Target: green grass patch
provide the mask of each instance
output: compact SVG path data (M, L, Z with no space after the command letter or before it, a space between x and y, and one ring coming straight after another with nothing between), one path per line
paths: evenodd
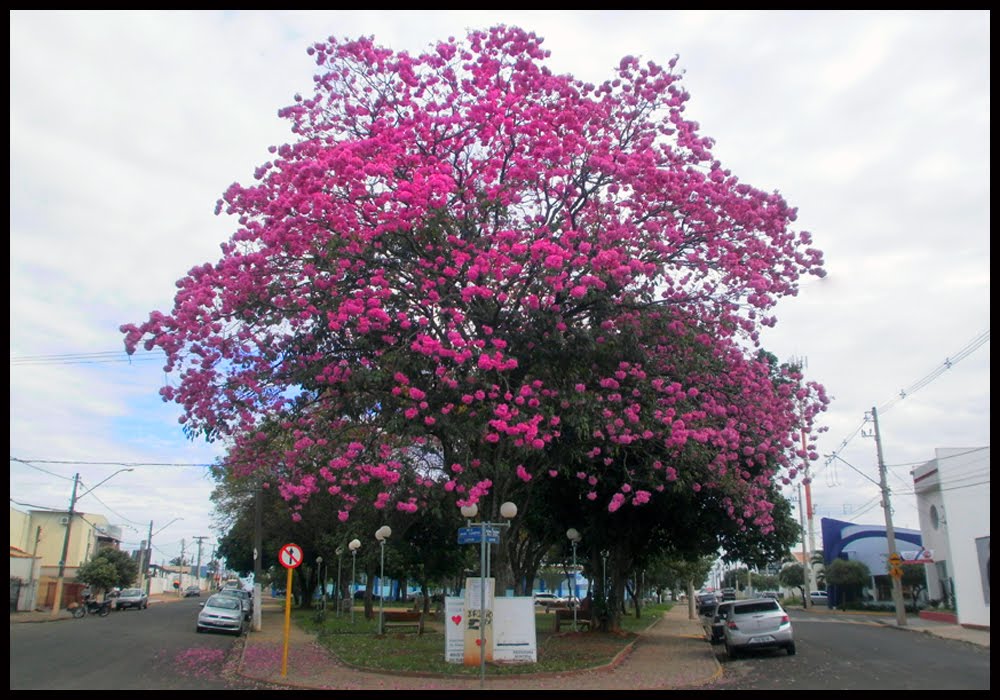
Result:
M456 676L478 676L481 667L445 662L444 619L425 622L425 634L419 635L414 632L391 631L382 636L378 635L378 611L376 607L373 619L366 619L360 606L355 609L353 621L350 612L327 611L322 617L309 610L292 610L292 621L313 635L337 657L346 664L366 670L402 673L423 673ZM554 633L554 614L536 613L537 664L487 664L485 671L490 677L531 673L556 673L599 667L609 663L636 639L637 635L670 609L670 603L643 608L641 617L637 619L633 613L622 617L620 632L606 633L598 631L574 633L570 630Z

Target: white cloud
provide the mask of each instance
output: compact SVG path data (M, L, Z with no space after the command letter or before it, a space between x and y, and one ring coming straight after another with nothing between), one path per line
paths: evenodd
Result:
M211 210L229 183L248 180L271 146L292 139L276 111L310 88L314 65L304 49L324 37L372 35L382 44L419 53L431 42L503 22L544 36L554 70L603 82L625 54L664 64L677 54L692 96L688 112L717 143L716 154L745 183L783 192L828 258L829 279L804 283L800 296L781 302L778 327L764 335L766 345L780 358L807 356L809 374L835 396L820 445L877 478L873 440L850 436L871 408L888 402L989 326L989 13L984 11L929 12L813 11L15 11L11 11L10 128L11 171L10 350L12 356L120 351L118 325L170 307L175 281L195 265L215 260L234 223ZM156 396L164 377L156 365L11 365L11 456L36 459L196 464L210 461L214 447L182 438L174 409ZM938 446L989 444L989 344L883 415L886 462L897 465L926 461ZM180 538L210 535L210 481L193 468L143 468L117 477L97 494L138 531L183 516L160 540L169 556L177 556ZM875 505L861 520L880 522L876 486L837 461L817 467L814 493L822 516ZM94 484L117 466L51 465L56 476L11 463L11 498L65 508L69 498L68 478L78 469ZM916 527L911 498L896 477L893 502L903 526ZM905 482L907 466L892 466Z

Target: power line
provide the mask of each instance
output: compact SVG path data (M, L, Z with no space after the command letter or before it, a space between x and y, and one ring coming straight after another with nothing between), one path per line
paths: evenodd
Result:
M206 468L218 466L216 463L163 463L141 462L107 461L54 460L46 460L40 459L24 460L11 456L10 461L21 463L33 467L33 463L48 464L73 465L102 466L141 467L195 467ZM51 472L45 472L61 478L68 478ZM47 470L39 469L41 471Z
M58 474L41 468L34 465L32 462L12 457L11 456L10 461L14 461L52 476L70 481L73 481L73 478Z
M990 340L990 330L987 329L971 340L951 357L946 358L941 365L905 389L900 390L899 395L887 402L878 410L883 413L887 412L892 406L923 388L970 355L981 346ZM832 454L828 455L823 467L829 467L834 458L838 457L837 453L844 449L862 430L869 421L867 414L861 424L841 442L840 446Z
M156 361L162 362L166 356L161 353L145 355L129 355L123 351L115 351L113 352L78 353L20 356L10 357L10 364L15 366L34 365L94 364L115 363L140 363Z
M908 387L900 390L898 397L891 400L878 409L883 414L896 403L906 398L929 384L956 364L971 354L977 349L990 340L990 330L988 329L970 341L961 349L951 357L945 358L944 362L937 368L924 377Z

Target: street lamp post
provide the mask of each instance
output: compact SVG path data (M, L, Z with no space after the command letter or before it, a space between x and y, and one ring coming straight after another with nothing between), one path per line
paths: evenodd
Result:
M77 494L80 479L79 472L74 477L74 484L68 514L57 578L51 617L57 619L62 605L62 595L64 583L65 569L68 554L72 522L75 514L75 505L77 501L119 473L135 471L133 468L124 468L116 471L82 494Z
M602 598L604 602L604 609L606 614L608 603L608 593L607 589L608 585L607 576L607 559L609 555L609 551L605 550L601 552L602 560Z
M375 536L380 546L380 566L379 589L379 635L384 634L384 557L386 540L390 537L392 532L390 526L384 525L376 531Z
M577 609L579 605L579 598L576 584L577 546L582 538L579 532L574 528L569 528L566 533L567 538L570 540L572 548L572 557L573 585L570 593L574 596L573 613L573 627L575 633L577 630Z
M488 522L484 519L480 521L480 542L481 548L480 575L480 612L479 621L480 637L479 641L480 663L480 689L484 689L485 679L485 639L486 617L486 581L490 578L487 535L487 528L491 529L495 527L510 527L510 521L517 515L517 506L511 502L505 502L500 507L500 514L507 522L495 523ZM467 524L471 526L471 521L478 513L478 506L474 503L461 507L461 513L467 520Z
M339 617L341 613L342 601L342 581L341 572L343 547L338 547L335 552L337 556L338 562L337 590L337 594L335 598L337 607L337 616Z
M355 619L353 595L353 591L355 583L356 571L356 554L361 545L360 539L353 539L348 545L352 555L352 575L350 596L351 618L351 623L354 624Z
M320 600L322 613L325 613L326 607L326 597L325 582L322 575L323 556L317 556L316 560L317 568L317 576L319 584L321 588L321 598Z

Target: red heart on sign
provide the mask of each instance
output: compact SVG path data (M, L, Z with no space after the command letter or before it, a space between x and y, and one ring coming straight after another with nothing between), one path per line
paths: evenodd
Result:
M481 639L477 638L475 641L476 645L479 646L481 645L482 641Z
M459 625L461 623L462 619L461 615L454 615L456 616L452 616L451 620L455 625Z

